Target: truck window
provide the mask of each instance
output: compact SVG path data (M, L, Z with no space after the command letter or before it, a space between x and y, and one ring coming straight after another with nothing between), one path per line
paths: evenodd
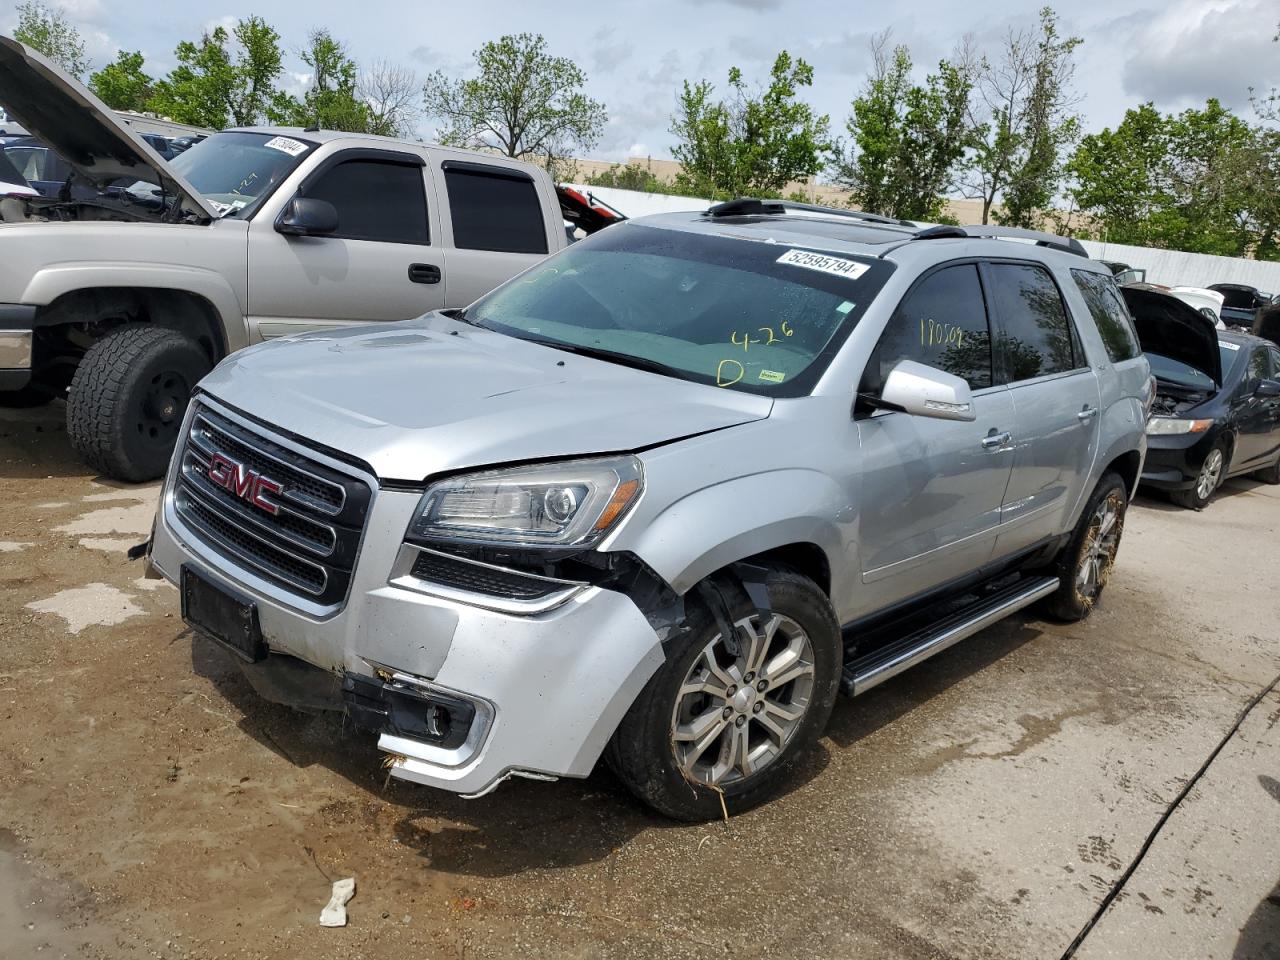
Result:
M1008 382L1014 382L1070 371L1084 365L1083 350L1079 347L1060 293L1050 273L1042 267L1032 264L992 263L987 266L991 282L989 290L998 327L997 348L1001 353Z
M470 169L444 167L444 173L450 204L455 248L533 254L548 253L545 220L534 182L526 177L510 177L497 170L492 174Z
M993 384L990 333L986 308L976 265L969 263L942 268L928 275L908 292L890 320L868 363L859 392L878 396L890 371L900 360L916 361L965 379L973 390L989 387Z
M324 172L316 182L306 188L306 196L332 202L338 213L338 229L333 236L346 239L427 245L429 241L423 172L421 166L380 160L359 159L342 162Z
M1115 282L1110 278L1090 271L1072 270L1072 276L1095 322L1110 360L1116 363L1136 358L1141 352L1131 319L1116 290Z

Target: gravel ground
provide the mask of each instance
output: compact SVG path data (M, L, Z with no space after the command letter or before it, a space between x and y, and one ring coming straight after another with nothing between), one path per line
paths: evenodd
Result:
M1242 707L1280 673L1280 602L1273 567L1280 536L1280 489L1237 480L1200 516L1142 497L1131 512L1116 572L1102 604L1088 622L1067 627L1017 615L857 700L839 702L827 736L785 797L726 824L674 825L641 811L607 773L551 784L516 781L475 802L386 779L370 737L257 700L227 654L184 630L173 589L149 580L123 554L148 531L157 488L124 488L93 478L67 451L58 403L41 412L0 411L0 937L0 956L269 958L538 957L1059 957L1129 866L1166 809L1236 721ZM1141 956L1262 958L1280 956L1280 908L1266 899L1279 871L1280 738L1267 734L1280 714L1274 696L1261 704L1169 822L1139 869L1085 942L1081 956ZM359 884L346 929L321 928L316 921L333 879L349 876Z

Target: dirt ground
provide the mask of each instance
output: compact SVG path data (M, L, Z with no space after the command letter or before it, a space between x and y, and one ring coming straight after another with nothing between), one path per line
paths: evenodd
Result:
M371 738L255 699L229 655L185 631L173 589L142 578L124 552L149 530L157 489L119 487L96 480L67 451L59 404L37 412L0 411L0 958L779 957L1058 958L1131 863L1173 799L1229 731L1245 705L1280 673L1275 556L1280 542L1280 489L1237 480L1200 516L1142 497L1131 512L1116 574L1093 618L1070 627L1018 615L868 694L839 702L828 734L791 792L727 824L674 825L642 811L607 773L550 784L515 781L477 802L386 779ZM1086 941L1081 956L1274 958L1280 954L1280 907L1266 899L1280 873L1280 696L1272 694L1249 717ZM317 925L333 878L357 878L346 929Z

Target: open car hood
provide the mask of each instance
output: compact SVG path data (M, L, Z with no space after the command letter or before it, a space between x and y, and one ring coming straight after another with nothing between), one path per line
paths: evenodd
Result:
M81 175L101 191L114 183L124 187L140 179L163 187L167 194L181 197L186 212L214 220L218 216L197 191L87 89L37 53L8 37L0 37L0 106L30 133L65 159Z
M1156 353L1200 370L1220 386L1223 380L1217 330L1214 321L1176 297L1144 285L1128 285L1120 288L1133 319L1143 352Z

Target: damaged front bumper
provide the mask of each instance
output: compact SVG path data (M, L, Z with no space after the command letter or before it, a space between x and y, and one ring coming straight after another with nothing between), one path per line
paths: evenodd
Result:
M307 610L286 594L210 549L174 510L171 482L162 501L148 562L169 581L180 585L184 566L252 601L268 653L266 659L243 665L252 684L265 697L305 709L342 709L356 723L376 730L393 776L467 795L485 794L510 775L586 777L635 697L664 659L657 633L635 603L624 593L586 584L552 609L528 613L485 608L487 598L452 589L437 591L405 574L404 533L420 498L417 493L378 489L372 499L363 542L345 602L332 611Z
M1143 486L1167 491L1188 489L1194 486L1209 452L1217 442L1222 432L1215 429L1204 433L1148 437L1147 452L1140 481Z

